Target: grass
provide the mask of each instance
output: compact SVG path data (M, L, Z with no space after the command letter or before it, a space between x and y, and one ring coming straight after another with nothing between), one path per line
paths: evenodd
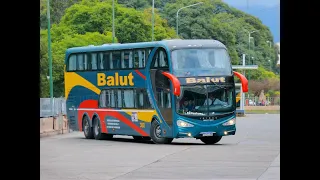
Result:
M245 110L245 113L248 114L267 114L265 113L270 114L280 114L280 110Z

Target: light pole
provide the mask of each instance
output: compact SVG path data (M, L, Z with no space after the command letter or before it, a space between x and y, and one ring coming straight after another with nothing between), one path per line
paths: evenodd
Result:
M112 2L112 43L116 42L115 41L115 36L114 23L114 19L115 15L114 12L115 14L114 9L114 0Z
M154 0L152 2L152 41L154 41Z
M249 51L248 55L250 52L250 39L254 37L251 37L251 34L259 31L257 30L253 30L255 31L248 32L249 38L248 37L249 47ZM249 57L250 57L250 56L249 55ZM252 63L253 65L253 62Z
M176 14L176 31L178 37L178 16L181 9L182 11L182 9L194 6L198 5L203 3L204 2L201 2L193 4L186 6L185 6L179 9L178 10Z
M50 84L49 82L50 90L50 99L51 113L53 117L53 86L52 69L52 62L51 45L51 38L50 27L51 29L50 20L50 0L47 0L47 13L48 29L48 48L49 64L49 76Z

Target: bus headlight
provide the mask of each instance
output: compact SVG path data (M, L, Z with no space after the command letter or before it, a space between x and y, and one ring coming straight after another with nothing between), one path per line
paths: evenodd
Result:
M192 127L195 126L191 124L183 121L182 120L178 120L177 123L178 126L181 127Z
M229 126L237 124L236 123L236 119L234 118L222 124L224 126Z

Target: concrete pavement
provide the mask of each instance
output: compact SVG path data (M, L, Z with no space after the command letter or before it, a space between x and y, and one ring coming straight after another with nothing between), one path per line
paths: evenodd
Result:
M223 137L221 141L216 145L204 145L200 140L190 139L175 139L171 145L158 145L147 142L136 142L129 136L115 136L115 139L110 141L105 140L101 141L84 139L83 134L78 132L50 137L40 138L40 180L67 180L72 179L109 180L113 179L117 180L142 179L213 179L217 180L221 179L225 180L230 179L245 180L254 179L265 180L280 179L280 114L250 114L245 117L241 117L237 118L237 132L235 136Z

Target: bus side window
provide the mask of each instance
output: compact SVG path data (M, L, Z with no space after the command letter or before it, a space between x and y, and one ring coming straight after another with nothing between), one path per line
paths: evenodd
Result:
M91 60L91 55L87 53L86 53L84 57L84 62L85 66L84 64L85 68L83 69L87 70L91 70L91 62L90 64Z
M97 53L91 53L91 58L92 56L91 61L91 69L93 70L97 70Z
M146 57L145 54L145 50L141 49L136 49L138 50L134 50L134 67L137 68L144 68L145 66Z
M110 105L110 107L115 107L116 106L116 102L115 104L116 101L116 97L115 96L114 90L109 90Z
M110 68L111 57L111 53L109 52L104 52L103 55L103 63L102 61L103 65L103 66L105 70L109 70Z
M122 90L117 90L116 92L117 102L117 106L118 108L122 108L122 101L123 103L122 99L123 101L122 94Z
M135 100L134 96L134 92L133 89L126 89L124 90L123 91L122 97L123 101L123 107L126 108L133 108L135 107L134 98Z
M132 51L128 51L128 50L126 51L122 51L121 56L121 68L125 69L132 68L133 68Z
M68 64L68 71L75 71L76 69L76 63L77 65L76 59L76 55L72 55L69 57Z
M99 107L105 107L103 108L108 107L110 106L110 97L109 90L102 90L100 95L99 102Z
M167 55L165 51L161 50L160 52L159 50L159 66L162 67L168 68L168 60Z
M113 51L112 54L112 60L110 62L110 69L120 69L121 53L120 51Z
M84 61L83 54L77 54L77 70L81 71L84 70Z
M104 57L103 53L99 52L101 53L98 53L98 61L97 59L98 64L98 68L99 70L103 70L105 67L104 61Z

